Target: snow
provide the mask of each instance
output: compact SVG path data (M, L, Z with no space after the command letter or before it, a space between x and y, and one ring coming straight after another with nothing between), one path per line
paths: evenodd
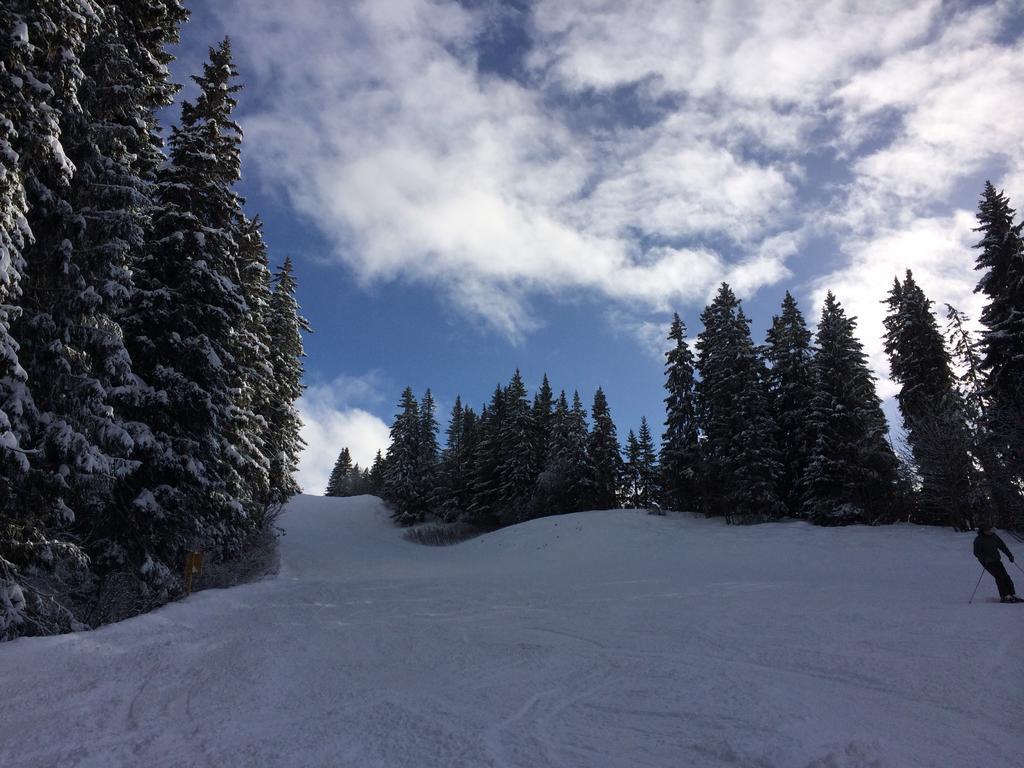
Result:
M10 34L11 41L15 46L27 44L29 39L28 28L27 24L24 22L19 22L14 25Z
M8 768L35 766L467 766L762 766L821 768L1020 765L1024 607L994 604L994 584L986 575L973 606L966 602L979 575L968 534L914 526L823 528L793 522L739 528L687 515L652 516L638 511L590 512L538 520L445 548L427 548L403 540L375 499L297 498L283 517L282 572L276 577L234 589L205 591L146 615L90 632L0 644L0 764Z

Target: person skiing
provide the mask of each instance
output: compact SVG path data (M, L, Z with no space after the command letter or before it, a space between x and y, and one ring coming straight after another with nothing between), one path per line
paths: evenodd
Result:
M1006 554L1010 561L1014 563L1014 556L1000 537L992 531L992 525L987 522L981 522L978 527L978 533L973 548L975 556L986 570L995 578L1000 597L1002 602L1024 602L1016 596L1014 584L1001 561L1000 549Z

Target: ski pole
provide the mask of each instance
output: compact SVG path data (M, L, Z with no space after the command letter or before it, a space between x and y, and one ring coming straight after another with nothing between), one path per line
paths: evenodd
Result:
M969 604L971 604L979 586L983 576L985 572L985 568L983 567L981 574L969 600Z
M1023 572L1024 572L1024 568L1021 568L1021 566L1015 563L1017 562L1013 561L1013 563L1017 568Z

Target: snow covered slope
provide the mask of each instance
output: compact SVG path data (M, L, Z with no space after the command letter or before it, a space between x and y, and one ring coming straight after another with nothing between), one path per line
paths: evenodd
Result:
M281 576L230 590L204 592L150 614L93 632L0 644L0 766L175 766L409 766L415 768L466 766L769 766L807 768L1024 766L1020 716L1024 709L1024 607L991 603L995 588L987 575L974 605L966 603L979 573L969 535L911 526L828 529L793 523L742 528L683 515L656 518L637 511L594 512L538 520L444 549L404 542L375 499L298 498L284 517Z

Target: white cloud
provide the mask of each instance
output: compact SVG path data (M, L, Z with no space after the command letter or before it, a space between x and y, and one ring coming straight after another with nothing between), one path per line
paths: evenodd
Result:
M941 4L939 0L877 0L852 4L843 0L762 0L758 2L733 2L729 0L681 3L676 0L636 0L628 3L606 0L567 3L560 0L541 0L536 9L536 26L548 44L534 53L534 66L550 68L553 74L578 87L608 88L653 77L664 90L683 92L699 98L723 98L757 104L785 103L817 107L821 98L828 95L834 83L849 76L866 61L876 60L912 44L927 33Z
M389 442L389 426L377 416L358 406L381 402L384 398L380 390L380 376L374 372L362 377L343 375L330 382L311 385L297 403L303 423L302 436L308 445L301 458L297 478L306 493L323 494L331 470L342 448L348 447L354 462L365 468L371 465L378 450L386 452Z
M632 338L643 351L653 360L663 365L665 361L665 355L670 348L670 343L667 339L670 321L659 322L638 318L623 310L613 309L607 313L606 319L613 332L622 335Z
M527 309L531 294L587 291L650 313L703 302L724 278L744 297L792 276L788 263L810 233L839 243L848 263L820 281L878 287L910 264L895 252L883 260L872 254L905 236L947 254L961 245L964 233L936 222L964 222L950 196L985 172L1012 180L1024 179L1024 48L1001 37L1020 5L1010 0L955 10L938 0L765 0L536 2L528 27L532 46L523 80L476 71L477 46L493 13L446 0L370 0L339 4L325 0L224 0L216 9L229 23L245 70L258 78L260 95L244 119L248 160L334 243L335 253L364 282L401 279L431 286L514 340L540 324ZM599 103L612 120L588 120L575 111L578 103ZM636 106L623 106L614 99L624 89L635 89ZM822 157L838 165L821 173Z
M642 301L655 308L704 295L723 275L726 257L706 247L637 247L637 231L662 239L721 236L735 243L754 242L783 219L793 199L788 167L744 156L677 119L649 132L624 130L598 137L574 130L567 114L551 106L544 91L476 71L472 46L484 16L453 3L414 0L337 5L323 0L304 0L285 8L270 0L234 0L219 7L250 59L242 64L270 84L257 109L244 116L249 156L268 185L283 187L292 203L331 237L341 257L363 281L409 279L440 287L458 304L513 337L531 328L521 301L529 292L586 289L620 300Z

